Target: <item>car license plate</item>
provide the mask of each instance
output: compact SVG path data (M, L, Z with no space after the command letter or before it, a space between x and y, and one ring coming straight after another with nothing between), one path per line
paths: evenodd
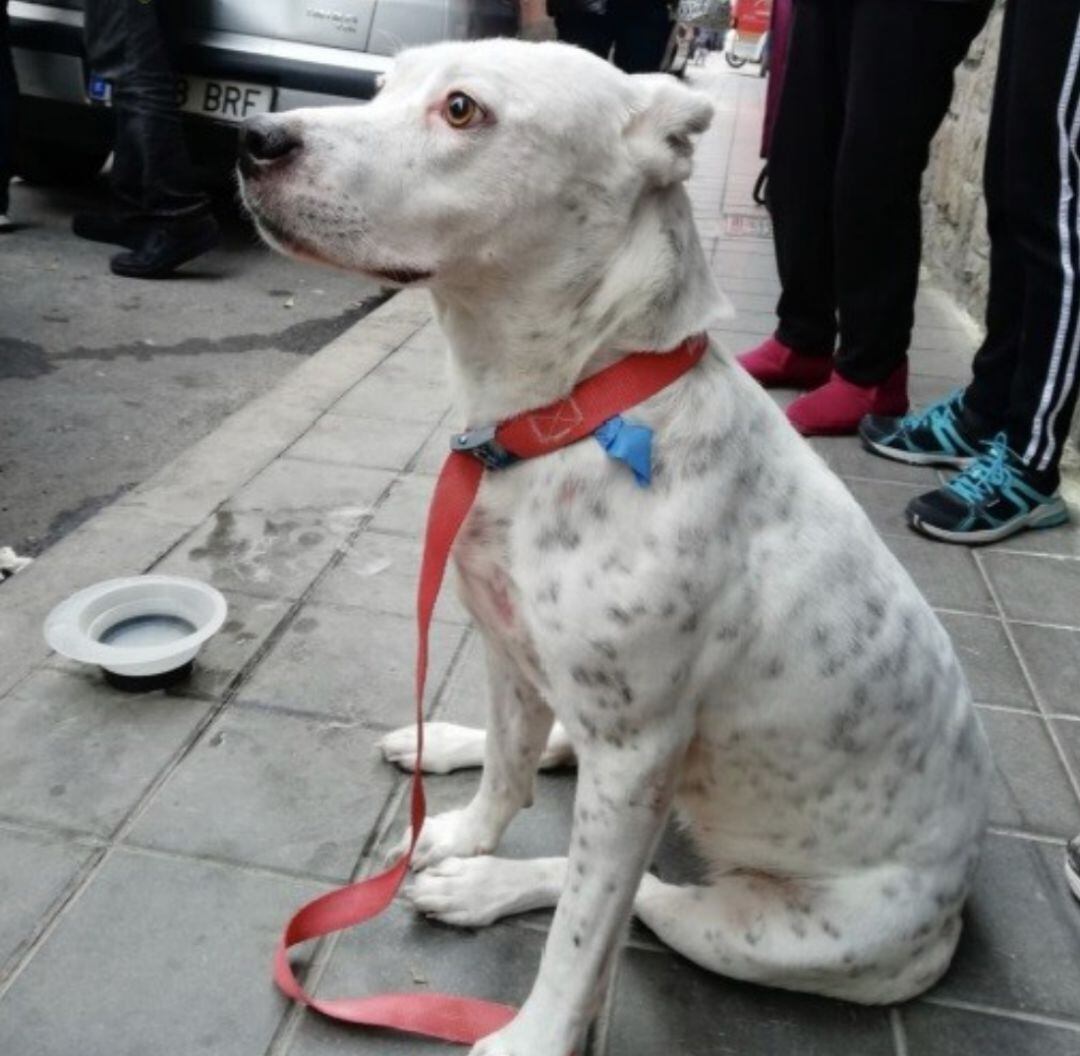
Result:
M179 104L182 111L217 120L236 123L256 114L270 112L273 108L275 90L271 87L191 76L183 76L178 80Z

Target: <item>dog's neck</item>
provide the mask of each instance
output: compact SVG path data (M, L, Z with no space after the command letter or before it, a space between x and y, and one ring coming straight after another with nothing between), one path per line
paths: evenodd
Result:
M579 381L630 352L671 349L688 336L705 328L717 314L723 299L716 288L695 228L688 199L682 185L643 197L628 229L608 253L598 254L595 238L588 231L567 232L569 243L553 244L549 252L524 250L519 267L478 275L476 281L433 290L437 318L449 344L459 427L493 423L552 402L568 394ZM579 260L595 261L583 270Z

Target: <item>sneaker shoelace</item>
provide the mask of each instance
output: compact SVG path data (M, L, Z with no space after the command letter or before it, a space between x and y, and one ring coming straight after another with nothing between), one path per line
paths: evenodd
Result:
M923 411L906 415L900 421L900 432L907 432L927 425L932 429L949 425L956 417L962 405L963 388L957 388L938 401L927 406Z
M1008 446L1006 434L1002 431L985 443L984 452L969 466L947 484L947 488L972 505L981 503L1002 487L1011 487L1021 482L1016 467L1021 460Z

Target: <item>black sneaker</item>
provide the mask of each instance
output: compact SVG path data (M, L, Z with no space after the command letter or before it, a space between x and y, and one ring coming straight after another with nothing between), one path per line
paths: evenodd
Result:
M118 254L111 259L110 266L114 274L125 277L152 279L165 278L183 264L214 248L220 242L220 229L215 219L210 215L189 223L157 225L150 228L139 245L130 252Z
M149 225L145 222L122 218L109 213L79 213L74 216L72 223L72 231L77 237L95 242L125 246L131 249L137 248L146 237Z
M992 441L987 442L978 458L943 487L914 499L907 507L907 517L912 528L933 538L955 543L982 544L1000 540L1026 529L1048 528L1068 523L1069 515L1064 501L1058 493L1047 494L1033 485L1029 471L1018 455L1009 448L1005 434L1000 432Z
M858 431L865 448L873 453L892 460L914 465L936 465L965 468L979 455L983 441L989 438L989 430L980 434L963 405L963 389L957 389L922 411L901 417L867 416L861 420Z
M1080 835L1068 842L1065 858L1065 869L1066 879L1074 896L1080 901Z

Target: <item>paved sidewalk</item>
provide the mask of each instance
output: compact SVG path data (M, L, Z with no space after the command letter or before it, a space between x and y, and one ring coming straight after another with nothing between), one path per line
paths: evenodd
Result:
M413 636L411 615L420 526L448 431L437 336L422 295L400 294L142 487L96 517L0 589L0 1049L3 1056L314 1056L437 1053L444 1048L331 1026L288 1006L269 983L269 958L282 923L297 903L376 867L402 825L405 780L379 761L373 745L383 731L409 721ZM908 497L935 483L935 474L869 458L850 439L815 443L856 494L955 636L997 756L992 827L956 964L930 996L899 1009L867 1009L737 984L698 970L634 929L606 1032L609 1056L825 1056L1078 1056L1080 1052L1080 913L1060 875L1064 841L1080 828L1080 531L1058 530L975 552L923 542L905 531L900 514ZM199 575L226 591L231 617L183 691L132 697L107 689L96 674L49 656L40 638L41 619L63 594L98 579L153 569ZM542 948L547 915L534 913L473 935L426 923L397 907L384 921L314 948L308 979L325 994L441 987L514 1002L525 996ZM768 333L777 289L765 220L751 202L763 83L715 64L691 75L717 98L717 121L701 146L692 196L715 270L737 310L717 335L736 350ZM433 637L434 712L441 718L480 723L484 709L479 642L452 598L443 599ZM916 399L928 398L963 378L975 337L945 299L926 289L920 294L913 383ZM513 823L503 851L515 857L565 851L574 779L543 776L536 806ZM475 774L431 781L433 809L464 801ZM663 876L685 876L693 868L677 838L670 837L658 860Z

